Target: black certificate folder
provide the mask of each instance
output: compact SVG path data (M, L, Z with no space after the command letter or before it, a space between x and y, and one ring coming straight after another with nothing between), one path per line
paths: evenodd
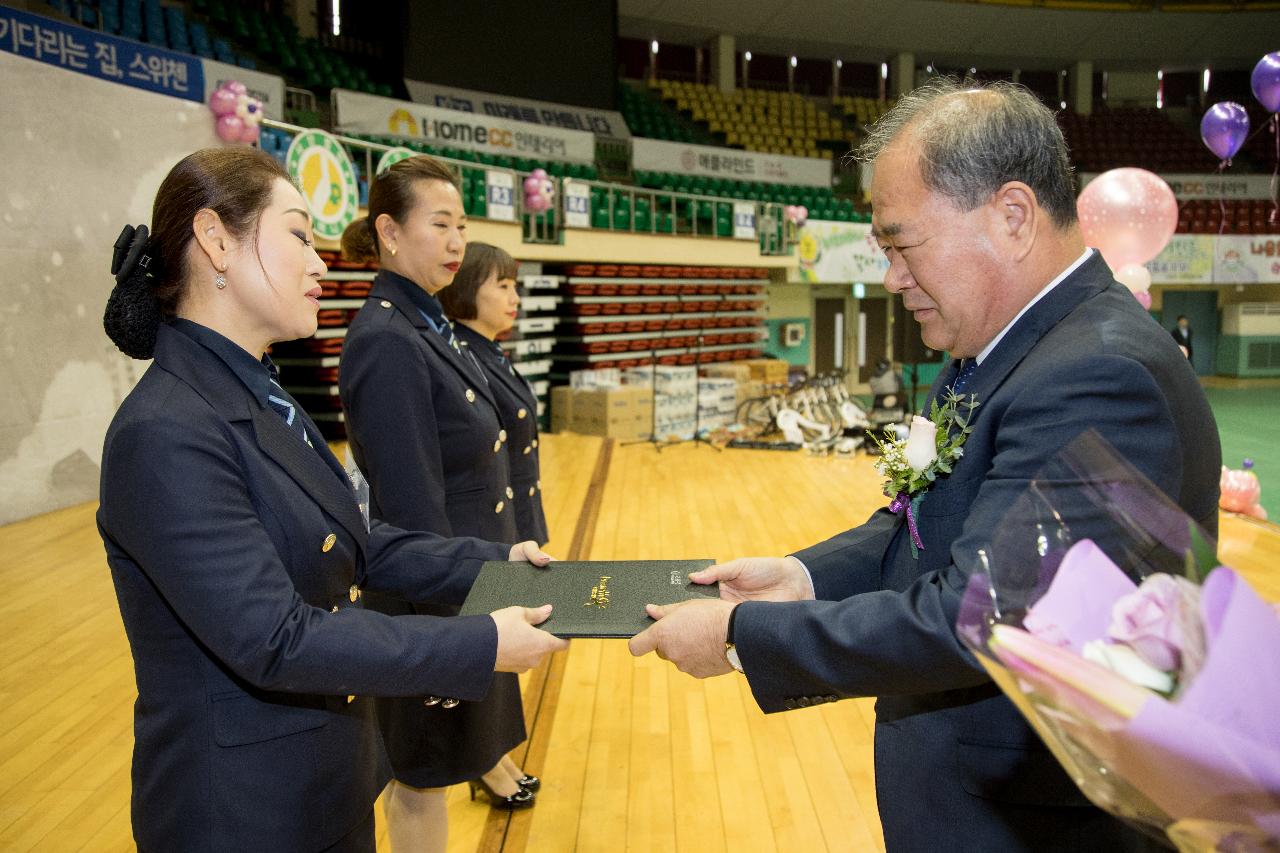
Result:
M487 614L512 605L534 607L549 603L554 606L550 617L540 627L561 638L630 638L654 623L645 612L645 604L669 604L696 598L719 598L718 584L703 585L690 582L687 574L712 566L713 560L634 561L556 561L541 569L526 562L485 562L462 608L461 615Z

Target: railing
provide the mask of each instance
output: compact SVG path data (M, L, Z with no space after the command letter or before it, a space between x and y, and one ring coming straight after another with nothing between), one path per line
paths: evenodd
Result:
M522 227L522 240L527 243L561 244L566 227L566 217L586 214L589 230L640 234L734 240L733 204L753 204L753 223L760 252L767 256L786 255L797 242L796 230L785 220L782 204L774 202L749 202L721 197L652 189L577 178L548 177L555 187L556 207L544 213L525 209L523 182L532 172L430 155L449 167L462 182L466 170L504 173L511 176L511 204ZM376 160L384 153L400 147L335 133L335 138L364 163L361 173L366 181L375 174ZM581 201L571 202L565 186L572 183L587 186L587 210L580 209ZM296 135L308 129L279 121L264 118L262 126ZM600 202L602 196L607 214L607 227L599 227L593 219L596 208L591 202ZM644 226L637 226L637 199L644 200L651 213ZM730 226L724 234L718 226L717 215L723 206L730 208ZM620 201L625 198L626 215L617 215L625 208ZM625 226L616 227L615 222L626 221ZM583 196L575 194L573 199L582 200ZM671 218L660 220L659 213ZM487 215L472 218L490 219Z

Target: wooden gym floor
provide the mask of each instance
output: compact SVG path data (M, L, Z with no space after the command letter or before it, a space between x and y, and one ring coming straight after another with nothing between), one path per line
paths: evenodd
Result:
M738 675L697 682L652 656L634 661L621 641L578 640L546 666L523 677L531 737L516 757L545 780L536 808L510 817L468 800L465 784L450 789L450 851L775 850L883 850L872 778L872 700L855 700L769 716L761 714ZM93 516L96 506L88 503L0 528L1 567L0 636L0 851L130 850L129 793L133 683L131 661ZM545 504L553 538L548 550L560 558L713 558L786 553L858 523L883 502L869 458L828 459L771 451L716 451L705 446L616 446L588 436L548 435L543 444ZM1280 527L1224 516L1219 554L1272 600L1280 599ZM379 850L389 849L380 828Z

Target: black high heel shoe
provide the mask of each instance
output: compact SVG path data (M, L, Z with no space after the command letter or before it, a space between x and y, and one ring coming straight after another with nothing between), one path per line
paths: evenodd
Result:
M535 796L533 792L519 786L517 792L509 796L498 795L482 778L468 782L471 801L475 800L477 789L482 790L488 797L492 808L500 810L518 810L532 807L535 802Z
M539 778L530 774L526 774L516 781L518 786L526 791L537 792L540 788L541 783Z

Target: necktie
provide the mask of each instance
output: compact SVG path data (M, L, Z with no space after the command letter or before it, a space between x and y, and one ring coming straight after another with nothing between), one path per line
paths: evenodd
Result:
M965 387L977 369L977 364L976 359L966 359L963 364L952 386L952 390L957 394L962 394Z
M299 406L282 386L272 377L271 382L271 389L268 395L268 405L283 419L287 426L301 438L309 447L313 445L306 431L300 412Z
M442 308L434 299L428 299L428 308L419 308L421 314L435 332L439 334L455 352L461 355L461 349L457 338L454 333L452 326L444 315Z

